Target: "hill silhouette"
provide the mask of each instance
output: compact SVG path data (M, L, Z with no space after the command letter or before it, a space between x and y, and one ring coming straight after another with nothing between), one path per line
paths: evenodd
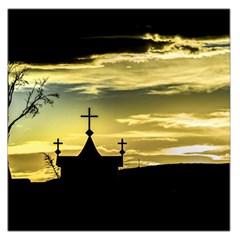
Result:
M229 200L230 195L229 178L230 168L229 164L177 164L173 165L164 165L120 170L118 177L115 181L107 181L103 182L95 180L76 184L60 184L59 179L43 183L31 183L27 181L13 181L9 184L8 215L8 226L10 231L17 230L57 230L61 231L65 230L92 231L98 230L103 231L127 230L136 231L162 231L169 230L192 231L198 230L225 231L229 230L230 212Z

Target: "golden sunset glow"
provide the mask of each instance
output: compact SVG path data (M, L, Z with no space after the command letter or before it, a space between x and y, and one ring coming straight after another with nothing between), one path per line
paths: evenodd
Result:
M230 116L229 96L230 78L230 40L228 36L197 38L190 38L178 36L165 36L157 34L145 33L147 34L128 37L153 42L145 52L137 53L126 52L95 54L78 57L71 63L64 63L32 64L30 72L26 77L31 86L37 78L48 78L45 91L60 93L60 99L56 100L53 107L47 106L42 108L40 115L32 119L22 119L12 130L8 148L10 167L13 177L18 178L27 177L34 181L44 181L50 178L44 167L42 152L49 152L55 159L56 146L52 144L58 137L64 143L60 147L62 156L79 153L86 142L87 121L79 116L86 113L88 107L91 107L93 113L100 117L92 120L93 140L100 153L104 155L118 155L119 149L118 141L122 138L129 143L125 146L124 167L136 167L140 158L142 166L161 164L182 163L218 163L229 162L229 138ZM14 102L10 110L10 121L23 108L26 89L19 89L14 96ZM27 155L31 164L23 166L23 156ZM29 65L22 62L23 66Z

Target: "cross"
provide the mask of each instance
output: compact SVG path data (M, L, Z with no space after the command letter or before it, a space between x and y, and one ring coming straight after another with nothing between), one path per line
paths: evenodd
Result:
M90 123L90 119L94 117L98 117L98 115L91 115L91 108L88 108L88 115L81 115L81 117L87 117L88 119L88 130L91 130L90 127L91 129L90 125L91 121Z
M121 149L120 153L122 156L125 152L123 149L123 145L126 144L128 144L122 140L124 139L121 139L121 142L118 142L118 144L121 144Z
M55 152L58 156L61 152L59 149L59 145L62 144L63 144L63 142L59 142L59 138L57 138L57 142L54 142L52 143L57 145L57 150Z

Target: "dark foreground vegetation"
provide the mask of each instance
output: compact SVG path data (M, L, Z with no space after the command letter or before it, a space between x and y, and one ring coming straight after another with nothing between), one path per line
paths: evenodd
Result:
M10 231L17 230L66 230L89 231L99 230L106 231L125 230L138 231L172 231L176 230L189 231L209 230L214 231L230 231L230 169L229 164L179 164L177 165L167 165L121 170L117 181L108 182L92 181L63 185L58 179L44 183L30 183L23 180L14 180L9 183L8 214L8 227Z

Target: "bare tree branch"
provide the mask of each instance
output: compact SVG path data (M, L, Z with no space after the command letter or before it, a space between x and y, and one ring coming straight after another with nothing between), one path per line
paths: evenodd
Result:
M21 67L20 63L12 63L8 65L8 86L8 107L10 107L12 100L13 94L16 89L22 86L24 86L28 84L28 81L24 80L23 77L29 72L30 68L25 66ZM12 78L12 80L9 79Z
M34 85L26 94L26 104L24 108L20 114L8 124L8 138L9 140L11 130L15 123L24 117L29 117L34 118L40 112L39 109L44 105L50 104L49 105L53 106L54 101L51 99L55 97L59 98L59 93L53 93L45 94L44 89L45 85L47 81L47 78L35 81ZM9 63L8 66L8 110L12 104L14 92L18 89L26 86L30 83L23 78L28 74L31 68L21 63L15 63ZM8 174L10 180L11 178L11 172L8 166ZM59 176L56 171L57 178ZM9 122L9 115L8 120Z
M52 98L55 97L55 98L59 98L59 94L55 93L45 94L44 89L44 87L47 81L47 78L43 78L45 79L35 81L35 83L33 87L26 94L26 104L21 114L9 123L8 128L8 136L9 138L10 134L12 128L17 121L24 117L29 117L34 118L40 111L40 107L41 109L43 105L48 105L49 103L52 107L54 102ZM8 93L8 106L9 108L12 102L13 96L13 95L16 89L20 87L23 87L29 84L28 81L24 80L23 77L29 72L30 68L28 67L20 67L20 66L19 62L15 64L10 64L8 70L9 74L14 78L11 81L9 78Z

